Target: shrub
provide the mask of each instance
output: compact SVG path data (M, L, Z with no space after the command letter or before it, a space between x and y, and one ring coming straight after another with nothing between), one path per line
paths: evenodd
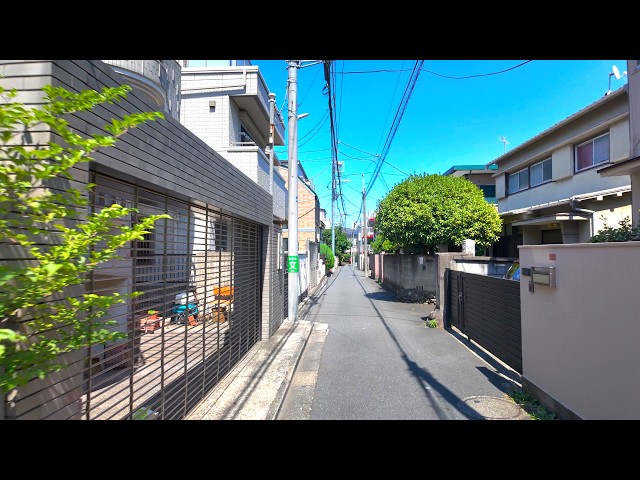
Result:
M616 228L609 226L606 222L603 216L604 227L595 235L589 239L589 243L616 242L640 241L640 226L632 226L631 221L628 216L618 222L618 227Z
M331 249L328 245L324 244L320 244L319 250L321 255L325 255L325 273L328 273L329 270L334 267L335 260L334 255Z

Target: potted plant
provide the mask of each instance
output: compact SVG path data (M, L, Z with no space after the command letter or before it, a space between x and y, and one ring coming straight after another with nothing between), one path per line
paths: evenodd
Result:
M148 316L149 315L148 319L150 320L154 320L158 318L157 316L158 312L157 310L151 309L147 311Z

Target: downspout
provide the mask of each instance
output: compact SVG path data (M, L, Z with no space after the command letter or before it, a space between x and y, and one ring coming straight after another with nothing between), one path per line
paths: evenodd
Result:
M569 203L572 209L572 210L589 214L590 218L590 233L589 237L591 238L594 234L594 215L596 212L592 210L585 209L579 208L575 206L577 204L577 200L573 196L569 198Z

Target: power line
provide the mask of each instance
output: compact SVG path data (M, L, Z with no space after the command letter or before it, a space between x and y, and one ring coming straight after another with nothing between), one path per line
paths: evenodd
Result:
M414 67L407 86L402 100L397 112L390 132L375 170L373 175L365 192L367 195L373 186L383 165L398 128L414 89L421 70L422 65L424 61L419 59Z
M467 79L486 76L491 76L501 74L520 67L532 61L533 60L527 60L515 66L502 70L483 74L479 74L459 77L443 75L433 71L427 70L423 70L421 71L445 78L457 80L462 79ZM342 72L341 75L363 74L378 73L392 73L405 72L413 69L380 69L378 70L370 70L358 71Z
M480 74L465 76L458 77L450 76L443 75L429 70L422 70L425 72L444 78L457 80L474 78L481 77L491 76L501 74L513 70L522 66L532 61L533 60L527 60L515 66L500 71L484 74Z

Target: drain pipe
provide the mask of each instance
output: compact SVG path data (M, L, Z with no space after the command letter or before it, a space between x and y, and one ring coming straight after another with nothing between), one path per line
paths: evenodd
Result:
M590 233L589 237L591 238L594 234L594 215L596 212L592 210L585 209L579 208L575 206L577 204L577 200L572 196L569 200L569 203L571 207L574 211L586 213L590 215Z

